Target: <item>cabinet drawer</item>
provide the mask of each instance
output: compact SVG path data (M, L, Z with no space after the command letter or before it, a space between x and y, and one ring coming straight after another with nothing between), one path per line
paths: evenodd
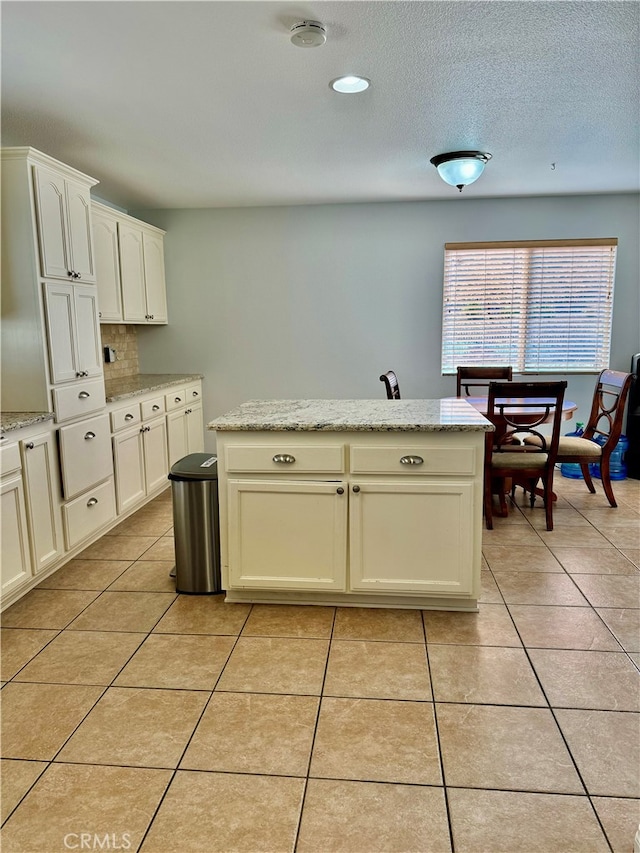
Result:
M281 473L285 474L304 473L338 474L344 472L344 445L319 446L307 445L295 445L290 447L284 442L280 444L248 446L227 446L225 453L226 470L230 472Z
M143 422L153 417L159 416L165 412L165 398L161 396L142 402L141 404L142 416Z
M166 410L169 412L184 407L186 404L186 389L184 388L178 388L165 395Z
M103 378L84 382L75 382L71 385L53 389L53 402L56 415L56 421L60 422L86 415L102 410L106 404L105 390Z
M196 383L186 388L186 402L190 405L196 403L202 399L201 383Z
M59 429L59 435L64 499L72 498L113 474L113 465L109 419L106 414Z
M113 480L111 479L71 501L62 507L65 537L67 549L71 549L115 518L115 498Z
M20 470L21 466L21 462L19 448L17 443L0 446L0 474L3 476L7 475L12 472Z
M474 447L439 447L435 445L427 448L408 445L401 445L389 447L361 446L353 445L351 449L351 457L350 472L356 474L407 474L430 475L436 474L469 475L476 471L476 451Z
M140 404L135 403L110 412L112 432L116 432L124 428L132 426L141 422L141 415Z

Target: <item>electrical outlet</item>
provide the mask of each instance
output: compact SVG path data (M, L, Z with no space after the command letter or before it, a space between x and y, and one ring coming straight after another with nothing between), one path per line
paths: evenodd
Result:
M116 350L113 348L105 345L104 350L104 357L105 363L114 363L116 360Z

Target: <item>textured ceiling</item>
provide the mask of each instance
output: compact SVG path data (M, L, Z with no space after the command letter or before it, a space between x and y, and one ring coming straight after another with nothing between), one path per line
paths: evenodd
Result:
M639 93L639 2L579 2L428 2L392 0L341 2L52 2L2 2L2 145L33 145L99 179L98 195L124 207L203 207L452 198L458 191L442 182L428 158L445 151L476 147L494 155L480 180L465 190L462 198L636 191L640 188ZM299 49L289 42L289 26L302 19L319 19L327 28L327 44L315 49ZM370 91L354 96L337 95L327 87L331 78L354 72L372 79Z

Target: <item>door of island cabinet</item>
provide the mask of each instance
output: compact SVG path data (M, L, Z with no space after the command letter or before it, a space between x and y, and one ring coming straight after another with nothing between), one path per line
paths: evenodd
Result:
M228 481L229 588L255 588L285 590L326 590L342 592L346 590L347 542L347 496L345 482L281 481L254 481L242 479Z
M350 537L350 589L370 592L421 593L426 595L455 593L471 595L473 591L473 553L474 485L470 483L448 481L417 482L406 477L400 482L364 482L351 484L349 499Z
M50 432L19 441L22 461L28 523L30 538L33 572L37 574L58 560L64 553L60 504L61 500L61 491L59 475L59 465L54 433Z

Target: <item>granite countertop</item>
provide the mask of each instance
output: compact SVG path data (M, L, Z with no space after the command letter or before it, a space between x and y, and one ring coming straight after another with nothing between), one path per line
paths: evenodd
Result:
M0 415L0 434L2 434L35 424L41 422L45 422L54 418L54 413L50 412L2 412Z
M105 382L106 402L113 402L141 395L148 392L169 387L178 383L196 381L203 379L203 374L135 374L137 375L111 379Z
M446 431L494 431L494 426L467 402L457 398L430 400L291 400L249 401L230 412L210 422L207 429L226 431L386 431L411 432Z

